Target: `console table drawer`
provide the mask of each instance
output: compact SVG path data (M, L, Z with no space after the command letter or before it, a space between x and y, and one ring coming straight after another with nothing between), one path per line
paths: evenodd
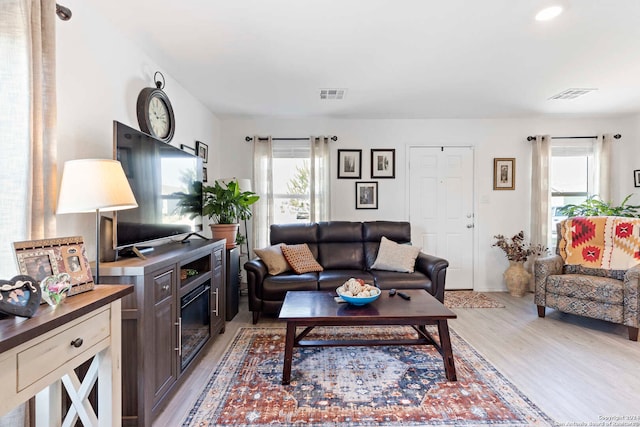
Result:
M86 352L87 358L97 353L93 347L110 336L110 318L111 312L107 309L69 327L62 327L55 329L53 335L17 353L17 391L21 391L38 380Z

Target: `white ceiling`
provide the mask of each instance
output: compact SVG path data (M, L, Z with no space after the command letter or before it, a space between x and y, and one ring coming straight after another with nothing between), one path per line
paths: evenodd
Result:
M217 115L328 116L342 118L458 118L525 117L547 115L615 115L640 112L640 0L563 0L568 7L561 16L550 22L536 22L533 17L544 0L146 0L93 0L94 7L117 27L127 33L169 73ZM574 100L548 100L552 96L569 88L595 88L599 89ZM347 88L345 100L320 101L320 88Z

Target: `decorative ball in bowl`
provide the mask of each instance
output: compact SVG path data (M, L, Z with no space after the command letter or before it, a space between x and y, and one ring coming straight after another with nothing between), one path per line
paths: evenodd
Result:
M376 287L366 283L361 279L356 279L352 278L336 289L337 294L345 301L350 304L358 306L362 306L372 302L379 298L381 291Z

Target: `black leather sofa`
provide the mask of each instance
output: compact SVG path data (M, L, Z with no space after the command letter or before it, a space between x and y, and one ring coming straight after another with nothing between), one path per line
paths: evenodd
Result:
M271 245L282 243L290 245L306 243L317 261L323 266L324 271L300 274L291 271L273 276L269 274L265 265L258 257L243 264L247 274L249 310L253 313L253 324L257 323L261 313L278 314L287 291L296 290L333 290L352 277L364 279L367 283L373 283L381 289L424 289L443 303L446 272L449 263L443 259L420 252L416 260L415 271L411 273L377 270L370 269L376 259L380 242L383 236L397 243L411 243L411 223L397 221L347 222L340 221L305 224L289 224L271 225L270 230Z

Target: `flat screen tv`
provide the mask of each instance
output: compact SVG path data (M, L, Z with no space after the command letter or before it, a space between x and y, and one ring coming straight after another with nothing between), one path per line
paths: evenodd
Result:
M138 204L138 208L114 212L113 225L113 247L122 254L124 249L139 248L143 245L162 239L173 238L177 239L202 230L202 159L194 154L184 151L114 120L114 155L121 163Z

